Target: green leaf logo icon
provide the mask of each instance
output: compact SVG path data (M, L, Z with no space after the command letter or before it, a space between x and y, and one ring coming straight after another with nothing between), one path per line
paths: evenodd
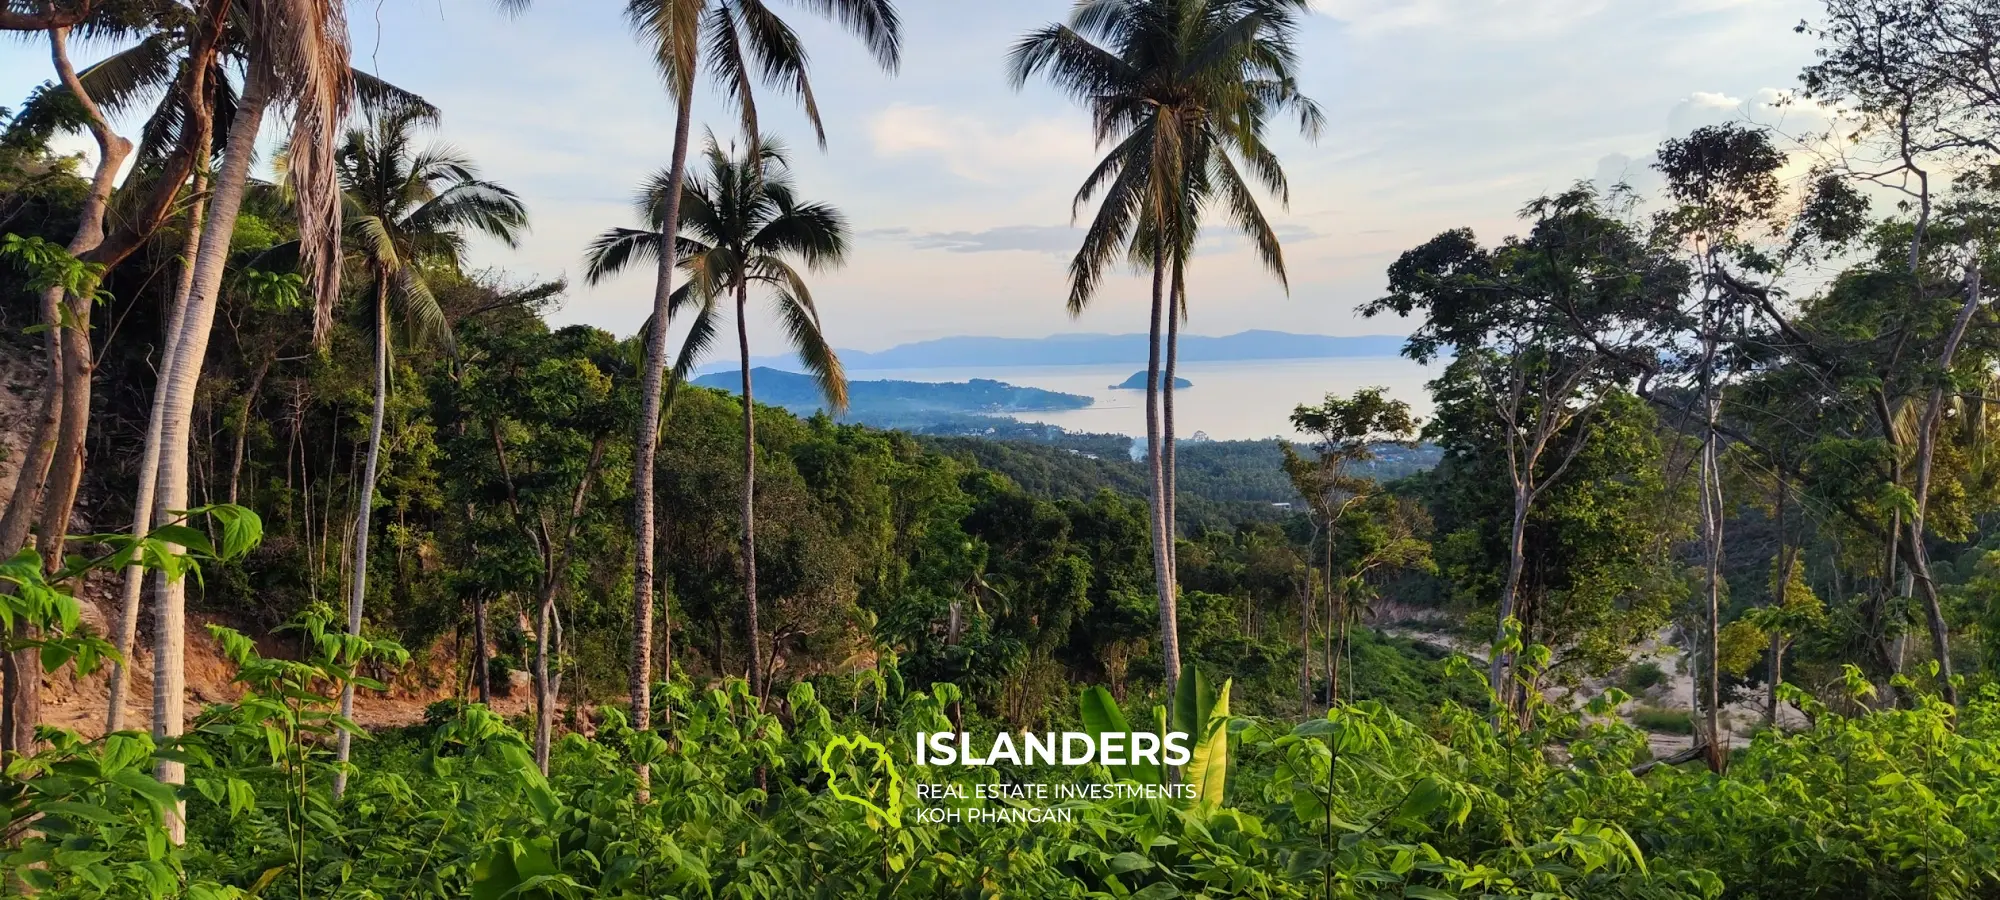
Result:
M895 762L885 746L862 735L841 735L829 742L820 754L820 764L828 779L829 790L838 799L861 806L892 827L901 827L901 813L904 807L902 783ZM873 801L878 775L885 786L886 795L882 806ZM858 789L852 793L842 789L843 780L854 784ZM863 763L863 752L868 754L868 762Z

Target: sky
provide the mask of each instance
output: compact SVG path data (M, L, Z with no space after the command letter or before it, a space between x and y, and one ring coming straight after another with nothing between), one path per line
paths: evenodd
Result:
M1265 211L1283 236L1290 291L1257 265L1245 242L1220 225L1207 230L1189 276L1189 333L1219 335L1254 328L1328 334L1407 333L1404 322L1360 319L1354 308L1378 295L1394 257L1445 229L1468 226L1489 242L1519 230L1516 212L1528 201L1581 180L1650 182L1646 166L1659 142L1700 125L1741 118L1788 129L1799 114L1775 103L1812 57L1812 41L1792 29L1820 9L1816 0L1319 0L1300 30L1301 88L1324 108L1327 128L1316 143L1281 128L1274 142L1292 183L1289 205L1265 197ZM1013 90L1004 77L1005 50L1025 31L1063 18L1069 0L902 0L904 54L899 72L883 73L850 35L812 15L809 4L778 2L805 39L829 144L821 153L797 108L772 91L759 103L765 129L789 143L802 195L843 209L856 235L845 267L811 277L826 330L836 346L867 350L949 335L1039 336L1069 332L1132 332L1146 329L1147 280L1121 271L1079 318L1066 314L1065 266L1079 236L1070 216L1072 194L1097 157L1084 112L1044 83ZM670 157L674 111L646 53L630 33L614 0L542 0L512 19L487 0L383 0L349 5L354 66L421 94L444 111L435 139L454 146L526 201L533 228L517 249L475 241L470 264L503 269L514 282L567 276L571 290L551 319L631 334L650 311L651 277L637 272L592 288L580 281L582 248L601 229L635 223L631 193ZM0 43L0 105L14 105L52 72L40 46ZM736 121L704 87L695 120L729 140ZM756 352L778 352L782 337L769 321L756 324ZM82 45L76 55L86 63L112 48Z

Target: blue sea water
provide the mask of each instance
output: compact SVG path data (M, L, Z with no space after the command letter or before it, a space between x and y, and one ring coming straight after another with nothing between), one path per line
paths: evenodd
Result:
M1354 357L1346 358L1184 363L1176 373L1194 386L1175 391L1176 436L1187 440L1199 432L1217 440L1259 439L1278 436L1297 437L1287 418L1301 403L1316 403L1330 393L1346 395L1362 387L1378 386L1411 405L1416 415L1428 418L1432 406L1424 384L1438 374L1443 363L1423 366L1402 357ZM1013 384L1091 396L1096 402L1086 409L1016 414L1017 419L1054 424L1070 430L1143 436L1145 432L1144 391L1110 388L1131 376L1136 369L1128 365L1055 366L848 370L850 380L885 379L941 382L988 378Z

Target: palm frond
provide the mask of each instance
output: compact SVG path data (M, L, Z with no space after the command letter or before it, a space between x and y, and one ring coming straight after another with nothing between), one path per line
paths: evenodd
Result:
M735 11L729 4L719 4L708 13L704 27L706 34L706 65L717 78L724 97L737 107L741 133L753 137L761 134L754 91L753 74L741 42Z
M625 15L628 23L652 52L656 69L668 86L672 95L678 98L690 95L696 74L700 43L700 20L706 4L703 0L628 0Z
M1210 155L1213 181L1222 198L1224 208L1230 217L1252 242L1260 261L1289 292L1289 284L1279 239L1260 208L1254 195L1228 156L1219 149Z
M317 300L313 331L316 343L324 344L330 330L332 305L339 295L342 202L339 175L333 159L339 125L345 118L352 87L343 0L260 0L249 18L253 30L249 40L266 55L266 68L253 71L251 81L262 81L291 109L289 179L292 185L307 286Z
M1129 85L1135 80L1132 68L1112 53L1094 44L1067 26L1051 25L1032 32L1017 41L1008 54L1008 81L1017 90L1036 74L1045 72L1059 90L1085 102L1095 97L1113 93Z
M819 386L831 410L836 413L845 411L847 404L847 383L842 365L824 335L810 293L806 291L803 279L778 260L767 260L760 268L777 286L773 292L774 310L790 344L798 355L803 366Z
M622 272L636 263L657 262L660 243L659 235L653 231L625 228L611 228L601 233L587 245L585 255L585 282L594 286Z
M351 73L355 98L361 108L383 115L409 115L427 123L436 123L441 117L441 111L422 96L380 79L362 70L354 69Z
M670 410L679 386L689 378L713 345L720 333L721 305L711 303L702 306L684 339L671 371L665 390L663 410Z
M402 229L415 233L436 233L458 235L465 231L477 232L500 241L510 247L518 247L521 233L527 229L527 213L518 196L504 187L486 181L461 181L454 184L409 214L402 224Z
M175 58L181 40L177 33L163 31L150 34L134 45L112 54L78 73L78 80L89 97L108 113L120 113L163 93L171 86L180 67ZM173 105L178 98L169 97L161 106Z
M759 66L761 77L780 91L791 94L799 101L821 149L827 145L825 130L807 72L807 51L794 31L759 0L735 0L740 14L749 55ZM755 131L746 130L746 134L757 135Z
M899 16L892 0L794 0L798 4L818 14L832 18L861 40L883 69L893 73L900 67L901 36Z
M1070 266L1070 292L1067 305L1071 316L1081 315L1101 281L1104 269L1118 255L1142 209L1146 167L1136 164L1126 164L1107 188L1098 209Z
M843 263L848 245L849 228L844 217L837 209L825 204L792 205L770 220L749 239L750 248L759 254L772 255L790 254L798 257L811 269L818 270Z
M403 324L406 342L412 345L433 341L448 353L455 353L455 340L448 320L418 266L405 266L394 271L389 294L392 311Z

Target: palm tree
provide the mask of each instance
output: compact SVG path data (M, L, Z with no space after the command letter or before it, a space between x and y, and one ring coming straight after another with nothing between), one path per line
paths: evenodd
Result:
M379 467L391 362L390 307L397 306L411 338L430 339L450 346L451 331L424 277L425 266L458 264L467 232L479 232L514 247L526 225L526 210L513 192L480 178L474 165L449 147L434 145L420 150L413 145L414 132L428 118L413 110L383 116L371 129L352 129L335 157L347 207L346 228L353 251L372 286L373 402L368 443L354 524L353 575L347 607L347 634L359 636L366 592L371 515ZM337 742L337 762L344 764L350 755L350 735L342 730ZM341 715L352 716L353 684L342 686ZM334 794L339 797L347 783L344 766L335 775Z
M169 338L171 361L160 374L157 403L162 405L155 510L187 509L192 409L234 231L264 112L275 100L291 111L290 142L296 149L286 170L298 212L302 262L309 290L323 305L339 292L341 200L332 158L336 135L352 94L344 6L336 0L243 0L231 13L245 16L247 79L227 132L222 158L214 176L186 303L179 314L178 329ZM184 706L185 581L162 574L158 581L153 729L156 740L165 743L182 734ZM183 763L163 758L158 764L159 781L179 785L186 779ZM178 807L168 822L169 837L179 844L185 837L185 819Z
M753 693L761 699L766 693L755 559L755 432L747 306L752 285L767 288L792 346L834 410L846 407L846 383L840 362L824 337L812 296L795 262L814 272L843 263L849 231L843 216L829 205L802 202L797 196L783 146L767 137L740 152L722 147L711 133L705 144L706 175L686 182L677 205L665 201L673 182L672 174L655 175L639 198L640 211L649 218L647 229L611 229L594 241L587 252L587 278L595 283L646 257L659 257L658 218L678 209L677 266L687 274L688 283L672 295L668 313L694 305L697 311L676 366L677 378L686 373L718 335L727 304L734 303L744 424L741 550L749 649L749 679ZM663 315L652 324L652 334L664 334Z
M676 102L677 116L672 154L664 186L665 209L658 222L652 326L646 333L641 409L634 455L634 502L633 653L629 673L633 726L640 731L649 729L655 517L654 469L660 425L667 350L666 334L673 301L672 273L677 265L677 232L690 136L694 81L705 66L738 111L744 134L754 141L761 132L753 90L757 77L775 90L793 95L802 106L823 148L826 138L807 73L806 53L800 37L762 0L627 0L627 19L652 50L659 70ZM832 18L862 39L882 67L893 71L900 59L900 25L891 0L811 0L804 5ZM498 0L503 8L519 11L529 0ZM641 801L646 799L647 770L640 766Z
M1171 377L1177 352L1178 325L1186 310L1185 272L1205 209L1211 202L1250 237L1263 264L1284 280L1282 250L1251 189L1251 179L1283 200L1288 194L1282 167L1262 137L1269 115L1293 110L1303 133L1316 137L1322 121L1318 108L1296 89L1293 36L1307 0L1078 0L1067 23L1050 25L1024 36L1010 52L1010 79L1017 89L1039 73L1090 108L1099 145L1111 147L1075 195L1073 215L1101 191L1102 199L1070 268L1069 310L1077 316L1086 308L1110 263L1122 256L1152 271L1147 420L1156 584L1168 694L1180 667L1174 558L1174 491ZM1169 333L1162 343L1163 316Z

